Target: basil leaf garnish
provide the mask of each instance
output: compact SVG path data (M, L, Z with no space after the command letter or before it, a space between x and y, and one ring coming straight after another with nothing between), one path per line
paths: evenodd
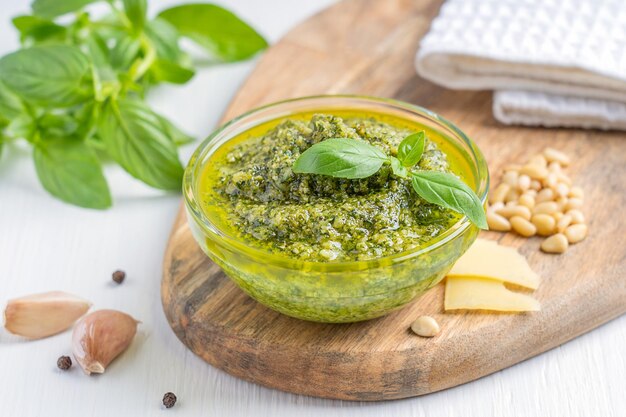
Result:
M355 179L365 178L375 174L385 162L390 164L393 175L404 178L410 177L414 191L426 201L464 214L477 226L482 229L487 229L486 217L481 201L471 188L454 175L442 172L418 170L410 170L422 157L425 146L425 132L408 135L401 143L398 150L398 158L388 156L379 148L357 139L341 138L331 138L315 144L301 154L292 167L294 173L325 175L338 178Z
M331 138L315 144L302 153L291 169L296 173L304 173L325 175L340 178L354 179L365 178L375 174L388 159L387 155L378 148L360 140L344 138Z
M464 214L475 224L482 229L488 229L484 209L479 199L473 191L463 182L455 176L448 173L432 171L415 171L411 173L413 187L417 194L425 200L429 202L458 212Z
M425 133L423 131L408 136L401 142L398 148L398 158L402 164L404 166L408 168L415 166L421 158L425 147Z
M402 164L398 158L390 157L389 160L392 170L393 174L399 177L403 178L407 178L409 173L408 169L404 166Z

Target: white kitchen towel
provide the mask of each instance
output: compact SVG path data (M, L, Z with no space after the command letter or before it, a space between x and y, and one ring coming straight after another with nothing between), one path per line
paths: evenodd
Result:
M422 41L416 59L417 70L423 77L446 87L460 89L526 90L556 95L580 97L586 103L583 107L575 103L574 108L593 108L592 114L596 114L607 106L602 100L626 102L626 0L448 0L442 7L440 14L433 22L429 32ZM538 114L549 124L559 120L551 114L560 112L575 123L577 112L569 114L558 99L560 109L553 111L541 111L541 106L552 101L538 98L539 107ZM517 107L522 108L538 97L531 94ZM507 107L506 115L513 115L516 107ZM585 119L584 124L588 127L601 127ZM508 104L513 103L513 97L509 96ZM597 99L601 101L587 101L583 99ZM614 120L612 116L605 120Z
M538 125L548 127L575 127L626 130L626 103L613 101L551 94L529 91L504 90L495 92L493 103L493 112L496 119L505 124L517 124L534 126Z

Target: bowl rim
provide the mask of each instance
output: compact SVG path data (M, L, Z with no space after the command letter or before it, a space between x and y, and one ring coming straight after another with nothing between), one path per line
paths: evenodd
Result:
M206 155L213 145L214 139L227 129L263 111L297 102L333 99L357 100L373 104L390 106L397 109L416 113L450 130L464 142L469 149L469 156L474 159L468 162L479 175L482 171L487 175L483 178L478 177L478 191L472 186L484 207L490 183L488 166L480 148L461 130L456 125L434 112L420 106L395 99L355 94L324 94L320 95L304 96L272 102L249 110L231 119L216 129L197 146L186 167L183 180L183 195L188 217L190 213L193 221L200 226L204 234L219 240L238 252L243 252L247 255L259 258L266 262L271 261L275 264L299 264L304 270L325 269L340 269L350 266L359 265L359 269L365 269L368 265L386 262L396 263L431 252L447 244L463 234L472 224L465 214L453 225L438 236L422 246L393 254L364 260L335 261L314 261L291 258L283 254L278 254L249 244L227 233L218 227L207 216L196 198L197 179L194 173L203 165ZM214 149L212 153L234 137L232 136Z

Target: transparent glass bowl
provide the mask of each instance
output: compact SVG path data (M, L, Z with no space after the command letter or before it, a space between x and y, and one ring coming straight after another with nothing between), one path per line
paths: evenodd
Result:
M186 168L183 187L189 225L195 238L203 250L236 284L257 301L284 314L306 320L335 323L361 321L381 316L405 305L440 281L458 258L462 255L477 237L478 229L464 216L448 230L421 247L394 255L364 261L314 262L295 259L256 248L218 228L204 212L199 200L198 180L204 166L218 148L233 138L257 125L287 116L310 111L330 112L334 109L393 116L424 127L445 142L439 145L447 152L453 152L464 168L460 174L484 203L489 185L488 167L480 150L461 130L435 113L417 106L395 100L360 96L314 96L274 103L245 113L222 126L200 144Z

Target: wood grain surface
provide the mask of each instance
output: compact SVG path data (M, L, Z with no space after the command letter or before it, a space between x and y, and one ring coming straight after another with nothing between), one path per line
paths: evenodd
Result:
M443 313L443 287L439 285L403 309L378 320L345 325L318 324L293 319L267 309L243 293L202 252L191 236L182 208L175 222L165 256L161 298L168 321L182 342L209 363L236 376L285 391L323 397L356 400L378 400L402 398L424 394L464 383L504 368L552 348L626 312L626 242L623 209L626 205L626 153L624 133L574 130L509 127L500 125L491 118L491 93L445 90L422 79L414 73L413 58L419 42L439 8L439 1L386 0L347 0L304 22L265 54L222 118L226 120L259 105L286 98L325 93L352 93L391 97L424 106L448 118L475 140L486 156L493 175L505 164L522 160L550 145L572 155L574 163L568 172L587 194L585 208L591 235L562 256L546 255L539 251L540 238L525 239L511 234L484 233L486 237L499 239L502 244L518 247L544 281L534 294L542 304L542 312L515 315L466 312ZM420 339L409 332L410 323L421 314L433 315L441 325L443 331L433 339Z

